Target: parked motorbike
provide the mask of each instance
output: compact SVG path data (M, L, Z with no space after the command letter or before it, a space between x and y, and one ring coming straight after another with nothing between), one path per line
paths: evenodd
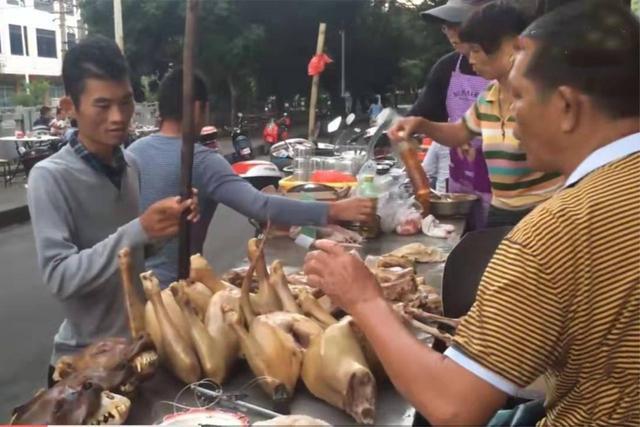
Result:
M198 142L205 147L209 148L215 151L215 152L219 152L219 145L217 140L218 136L218 129L214 126L206 126L202 128L202 129L198 139Z
M333 143L333 136L341 126L342 122L342 118L338 116L327 125L326 131L331 137L329 142L319 142L313 143L307 139L299 138L286 139L273 144L270 149L270 161L276 165L281 170L285 171L291 164L294 157L295 147L299 145L305 145L312 148L315 156L321 156L332 157L336 155L336 147ZM355 115L349 115L346 121L349 125L353 122Z
M232 164L243 161L253 160L255 157L255 153L250 139L246 130L246 124L242 113L238 113L236 123L231 132L232 143L234 151L232 153L225 155L225 159Z
M289 129L291 125L291 119L286 111L281 118L277 120L271 117L265 126L263 133L263 139L267 148L268 148L280 141L286 140L289 135Z
M273 163L259 160L251 160L249 161L243 161L235 163L231 166L234 172L252 184L256 189L261 190L265 187L271 185L277 188L280 180L283 176L282 172Z

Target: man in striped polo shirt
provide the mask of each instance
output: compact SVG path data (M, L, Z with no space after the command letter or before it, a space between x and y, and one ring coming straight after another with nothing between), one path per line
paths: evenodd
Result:
M357 258L331 242L316 242L319 251L308 254L304 267L310 284L321 287L332 300L351 314L368 339L396 388L434 425L484 425L511 394L516 396L542 374L549 386L544 404L545 415L537 425L640 425L640 139L640 26L636 17L625 7L605 0L582 0L562 7L534 22L523 34L510 81L513 89L516 129L532 166L542 171L558 170L569 177L563 189L521 221L499 246L482 279L475 304L459 326L452 345L443 356L422 345L403 325L384 298L374 276Z

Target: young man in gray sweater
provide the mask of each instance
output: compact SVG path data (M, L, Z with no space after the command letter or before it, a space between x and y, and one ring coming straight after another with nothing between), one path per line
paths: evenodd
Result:
M190 220L197 221L197 202L193 197L181 203L178 197L165 198L151 205L139 216L139 178L135 163L120 147L127 135L128 126L134 109L133 94L124 57L113 41L101 37L84 40L66 53L63 64L63 79L67 96L62 101L63 107L77 120L78 130L60 151L35 166L29 175L27 196L35 238L39 264L45 284L62 305L65 318L55 337L51 366L62 356L74 353L101 337L128 336L126 315L121 284L118 272L117 254L124 246L131 249L135 276L144 269L143 246L156 239L172 237L176 234L181 213L186 209L191 210ZM53 381L49 367L49 385Z
M193 182L198 191L202 219L192 228L191 247L192 253L202 252L207 230L215 212L218 202L226 205L240 213L263 222L268 220L281 225L321 225L338 221L363 221L375 212L372 200L361 198L352 198L333 203L304 202L262 193L236 174L224 158L209 148L196 144L194 151ZM145 209L153 203L179 190L182 106L182 70L175 70L166 76L161 83L159 93L159 111L162 121L159 133L140 139L132 144L126 151L136 159L140 169L141 208ZM166 243L158 253L147 260L147 268L152 269L164 288L177 279L177 238ZM204 122L208 99L208 91L203 78L196 74L194 81L195 114L197 130L201 129Z

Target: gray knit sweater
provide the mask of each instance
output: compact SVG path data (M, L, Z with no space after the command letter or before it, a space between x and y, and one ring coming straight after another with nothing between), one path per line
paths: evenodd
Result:
M274 224L291 225L325 225L328 217L328 204L316 202L303 202L282 197L267 195L257 190L249 183L235 174L228 162L221 156L210 149L197 144L194 148L193 184L199 191L200 221L192 226L191 245L191 253L201 252L208 228L219 202L248 217L263 221L270 219ZM171 137L155 134L136 141L127 149L127 153L135 157L140 172L140 193L141 211L157 200L175 195L180 193L180 161L181 139L177 137ZM152 269L164 288L177 279L178 239L170 239L157 254L147 259L145 268Z
M117 260L117 252L124 247L131 247L136 279L144 267L143 247L149 240L137 218L139 185L137 170L133 160L126 155L127 167L119 190L103 175L93 169L67 145L57 153L36 165L29 174L27 197L35 238L39 266L45 284L62 305L65 317L54 339L53 364L60 356L76 352L101 337L127 336L127 320Z

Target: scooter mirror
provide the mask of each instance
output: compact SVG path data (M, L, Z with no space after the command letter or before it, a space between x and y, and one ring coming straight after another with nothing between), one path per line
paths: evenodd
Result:
M351 113L346 117L345 122L347 126L349 126L353 123L355 119L355 114L353 113Z
M338 130L340 126L342 121L342 117L339 116L334 119L327 125L327 129L328 133L333 133Z

